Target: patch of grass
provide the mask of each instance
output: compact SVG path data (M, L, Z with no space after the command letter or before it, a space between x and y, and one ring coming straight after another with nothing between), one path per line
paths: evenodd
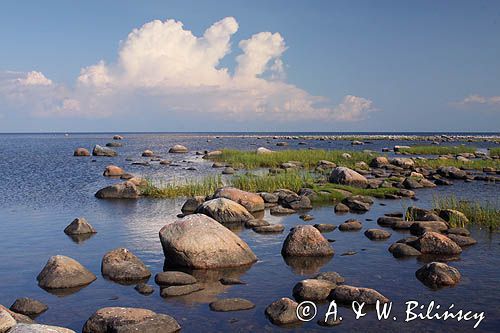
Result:
M490 203L486 203L482 204L476 201L460 200L453 196L449 197L442 197L434 196L433 200L433 204L436 209L453 209L462 212L469 220L469 224L471 224L487 228L491 231L499 230L500 225L500 210L494 205ZM468 227L465 224L452 221L450 222L453 227Z
M420 167L438 168L442 166L453 166L459 168L481 170L486 167L491 167L496 169L500 168L500 160L492 160L474 159L467 161L462 161L454 159L426 159L420 160L415 160L415 164Z
M252 192L273 192L279 189L288 189L297 192L301 188L314 183L314 178L311 173L303 172L284 172L279 174L255 175L251 174L237 175L233 176L230 181L230 185L239 189Z
M500 157L500 147L492 147L494 148L490 148L489 151L491 157Z
M340 201L346 197L347 195L344 194L345 191L352 193L354 195L359 195L370 196L380 198L384 198L386 194L396 194L399 189L395 188L386 188L366 189L344 185L335 184L329 183L323 184L314 184L312 187L315 191L328 200L332 201Z
M413 146L409 148L401 148L399 151L401 152L418 155L443 155L450 154L469 153L473 153L477 150L475 147L465 146L443 146L429 145L427 146Z
M148 179L148 184L142 191L142 195L149 197L162 198L174 198L183 197L204 196L213 194L217 188L224 186L221 176L214 176L206 177L200 180L190 180L181 182L163 183L155 183Z
M214 161L223 162L239 168L253 169L260 168L269 168L278 167L283 163L291 161L295 161L299 162L306 168L315 168L320 160L325 160L336 163L337 165L349 167L354 167L355 163L362 161L368 163L376 155L362 152L346 151L333 150L329 151L325 150L289 150L275 151L269 154L258 154L254 151L224 150L221 155L210 157ZM347 152L352 158L346 158L342 155Z

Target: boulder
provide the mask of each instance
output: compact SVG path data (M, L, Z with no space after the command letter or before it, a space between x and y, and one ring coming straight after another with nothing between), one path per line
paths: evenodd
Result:
M113 138L113 140L122 140L123 138L123 136L119 135L114 135Z
M256 149L256 154L259 155L265 154L269 154L273 153L273 151L263 147L260 147Z
M214 193L213 198L225 198L236 202L243 206L250 212L255 212L264 210L265 206L264 200L261 195L249 192L244 191L231 187L224 187L219 189Z
M225 299L221 299L213 302L208 305L212 311L221 312L239 311L244 310L249 310L255 308L255 304L254 304L248 300L240 298L229 298Z
M288 298L282 298L272 303L266 308L265 313L271 322L276 325L288 325L300 322L296 314L298 303Z
M125 174L125 171L121 168L117 166L113 165L108 165L105 169L103 176L112 177L117 177L121 176Z
M393 243L389 248L389 253L390 251L393 255L393 256L397 258L411 256L417 256L421 255L421 252L410 246L406 244L402 243Z
M391 164L401 168L408 169L413 167L415 163L414 162L412 159L408 158L393 158L389 160Z
M241 205L234 201L224 198L218 198L203 202L196 210L195 213L200 214L204 214L210 217L223 224L240 223L244 223L255 218L247 210L244 206Z
M82 218L77 218L72 221L64 230L64 233L68 235L74 235L91 234L96 233L96 230L89 224L85 218L81 217Z
M271 224L265 220L261 219L253 219L246 222L245 223L245 227L248 228L260 227L264 226L268 226Z
M151 274L150 270L146 267L142 261L131 252L124 248L117 248L105 254L102 260L101 269L103 276L111 280L119 282L128 282L141 280L149 278Z
M326 300L329 296L331 292L337 285L327 280L315 279L307 279L299 282L295 285L293 289L293 293L294 297L298 300L305 301L322 301Z
M322 233L326 233L334 231L337 227L336 225L330 224L320 223L322 224L315 224L314 227L320 231Z
M365 236L371 240L384 240L390 238L391 234L390 232L384 230L378 229L369 229L364 232Z
M442 166L437 169L437 173L442 176L447 178L456 179L464 179L467 177L467 173L465 171L453 166Z
M229 175L235 174L236 172L236 170L234 168L230 167L225 167L222 172L222 174Z
M435 212L416 207L408 207L406 213L406 217L408 220L417 221L445 221L440 217L435 213Z
M459 271L455 268L448 265L444 263L436 262L432 262L425 265L418 270L417 270L415 274L418 280L419 280L428 287L436 289L445 286L452 286L458 283L461 279L461 275Z
M136 308L114 307L107 307L96 311L86 322L83 328L83 333L107 333L112 332L121 333L144 332L172 333L180 331L181 327L175 319L165 314L158 314L150 310Z
M187 295L191 294L195 292L203 290L204 288L203 286L197 283L194 284L177 286L169 286L161 289L161 294L160 292L161 297L165 298L170 297L175 297Z
M324 272L315 276L314 279L322 280L326 280L336 284L341 284L345 282L345 279L339 273L335 272Z
M277 203L279 198L278 199L278 195L271 193L263 192L259 193L259 194L266 204L267 203Z
M340 231L357 231L362 229L362 225L361 222L358 221L353 219L350 219L339 225L339 227L338 227Z
M177 286L194 284L198 282L196 278L189 274L183 272L177 271L169 271L165 272L161 272L155 275L155 281L158 285L163 286Z
M473 245L477 243L477 241L473 238L469 236L465 236L454 234L448 234L447 236L458 245L461 247L464 247Z
M315 227L308 225L299 225L291 230L284 242L281 252L283 256L295 256L304 257L313 256L311 257L320 256L330 256L334 254L333 248L331 247L329 243Z
M138 198L141 194L140 190L134 183L130 181L125 182L109 186L99 190L95 195L97 198L104 199L134 199Z
M122 143L116 142L109 142L104 146L109 147L122 147L123 145Z
M283 207L292 209L296 211L299 210L307 210L312 208L311 202L308 196L300 196L296 194L292 194L294 195L288 195L284 197L280 200L280 203Z
M25 297L24 298L20 298L15 301L10 308L10 310L30 317L35 317L48 310L48 306L45 304L37 300Z
M251 229L255 232L260 233L279 233L283 232L285 228L283 224L271 224L273 225L261 226L254 227Z
M337 213L348 213L349 211L349 207L346 205L342 203L339 203L335 205L334 210Z
M13 327L17 324L16 320L11 316L9 312L0 308L0 333L6 333Z
M26 324L31 324L35 323L33 319L28 316L12 311L9 309L0 304L0 312L4 311L8 313L19 325L21 323ZM5 320L9 321L7 316ZM0 321L2 320L1 318Z
M235 267L254 263L257 259L255 255L246 243L231 231L213 219L203 214L193 214L178 220L170 221L161 229L159 233L163 251L168 262L174 266L178 266L203 269L231 267Z
M379 156L372 159L369 164L370 167L380 168L390 164L388 158L383 156Z
M117 152L109 148L100 146L101 145L95 145L92 152L92 155L95 156L114 157L118 155Z
M403 220L399 217L387 216L382 216L377 219L377 224L383 227L391 227L397 223L402 221Z
M96 280L96 276L74 259L62 255L58 255L50 258L42 270L37 277L37 280L40 287L48 289L58 289L79 287L87 285Z
M186 147L182 145L177 144L175 145L169 149L169 153L187 153L188 151L187 147Z
M337 184L366 188L368 184L367 180L364 176L353 170L345 167L337 167L332 170L329 178L329 182Z
M90 156L90 152L85 148L76 148L73 155L79 157L86 157Z
M440 209L436 210L436 212L439 216L440 217L447 222L460 225L466 225L469 223L469 219L467 218L465 214L457 210L449 209Z
M456 227L454 228L450 228L445 232L448 234L452 234L464 236L470 236L470 232L466 228Z
M205 201L205 197L203 196L194 196L196 197L188 198L186 201L183 205L181 209L182 213L186 214L193 213L194 213L199 206Z
M390 302L388 301L390 300L375 290L368 288L361 288L345 285L340 285L335 288L332 293L332 298L340 303L351 303L354 301L368 305L375 305L377 301L384 303Z
M416 240L407 244L412 246L424 254L447 255L456 255L461 253L462 249L454 242L449 238L444 235L434 232L427 232Z
M342 201L342 203L349 207L350 210L362 212L364 211L368 211L373 203L373 201L370 197L359 195L355 195L344 198Z
M75 331L66 328L46 325L36 324L21 324L21 323L16 325L9 331L7 332L12 333L75 333Z
M414 221L410 226L410 232L414 235L420 236L429 231L438 232L438 233L445 232L448 228L448 227L445 222L437 221Z
M283 207L279 205L277 206L275 206L271 207L270 212L271 215L287 215L296 213L296 211L292 209Z
M152 150L144 150L142 154L142 157L154 157L155 154L154 153Z
M133 288L137 291L137 292L143 295L151 295L155 291L154 287L143 282L142 282L138 284Z
M298 217L304 221L311 221L315 219L314 216L313 216L309 214L303 214Z

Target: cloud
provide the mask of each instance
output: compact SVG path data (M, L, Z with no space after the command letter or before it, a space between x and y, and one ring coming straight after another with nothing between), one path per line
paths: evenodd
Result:
M99 118L149 113L161 118L177 112L186 117L195 117L209 114L227 119L261 119L286 122L306 120L339 121L357 121L365 119L374 108L371 100L349 94L336 106L322 96L315 96L300 88L284 81L286 74L282 57L287 48L284 38L279 33L261 32L239 42L233 70L221 66L222 60L232 52L231 39L239 27L234 17L227 17L211 25L201 36L196 36L178 21L169 19L165 21L154 20L131 32L121 44L116 61L108 64L102 61L81 69L73 88L55 83L39 72L0 74L0 100L18 103L38 116L76 117Z
M456 103L457 105L462 106L482 105L487 106L500 106L500 96L493 96L487 97L476 94L466 96L463 100Z

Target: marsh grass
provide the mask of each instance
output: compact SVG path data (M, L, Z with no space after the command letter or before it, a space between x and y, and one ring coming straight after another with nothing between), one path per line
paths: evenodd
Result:
M443 155L450 154L469 153L473 153L477 150L475 147L465 146L446 146L426 145L424 146L413 146L409 148L400 148L400 152L411 154L420 155Z
M225 185L220 175L216 176L211 176L200 179L195 179L165 183L152 182L154 181L148 179L148 184L142 191L142 195L147 197L164 198L173 198L184 197L203 196L210 195L214 193L216 189Z
M468 161L462 161L454 159L426 159L420 160L415 160L415 164L420 167L438 168L442 166L453 166L459 168L470 169L481 170L486 167L491 167L496 169L500 169L500 160L490 160L476 159L472 159Z
M489 151L491 157L500 157L500 147L492 147L494 148L490 148Z
M487 228L491 231L499 230L500 225L500 211L497 204L496 206L491 203L481 203L476 201L462 200L458 199L454 196L447 197L433 196L433 204L435 209L451 209L461 211L469 220L469 224L471 224ZM450 224L454 227L468 227L460 221L450 221Z
M211 160L226 163L238 168L252 169L261 168L271 168L278 167L283 163L291 161L295 161L299 162L306 168L310 169L316 167L319 161L324 160L336 163L338 165L349 167L354 167L356 162L362 162L369 163L375 155L370 153L350 151L330 150L289 150L275 151L269 154L258 154L254 151L224 150L222 154L211 158ZM341 155L345 153L351 154L351 158L345 158Z
M303 187L313 184L315 180L313 175L308 172L285 172L277 174L255 175L251 174L237 175L233 176L230 181L230 185L239 189L252 192L273 192L279 189L288 189L297 192Z

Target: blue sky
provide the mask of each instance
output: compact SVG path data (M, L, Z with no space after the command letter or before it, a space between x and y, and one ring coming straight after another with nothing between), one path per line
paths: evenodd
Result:
M496 1L131 1L47 1L3 1L0 5L0 132L37 131L242 131L246 130L311 131L499 131L500 125L500 2ZM209 43L202 38L205 31L220 20L222 28ZM166 23L167 18L183 23L181 31ZM188 39L170 43L186 31L193 33ZM141 29L134 40L127 38L134 29ZM142 26L154 20L160 20L156 26ZM248 40L246 52L238 43ZM205 61L203 57L208 52L216 52Z

